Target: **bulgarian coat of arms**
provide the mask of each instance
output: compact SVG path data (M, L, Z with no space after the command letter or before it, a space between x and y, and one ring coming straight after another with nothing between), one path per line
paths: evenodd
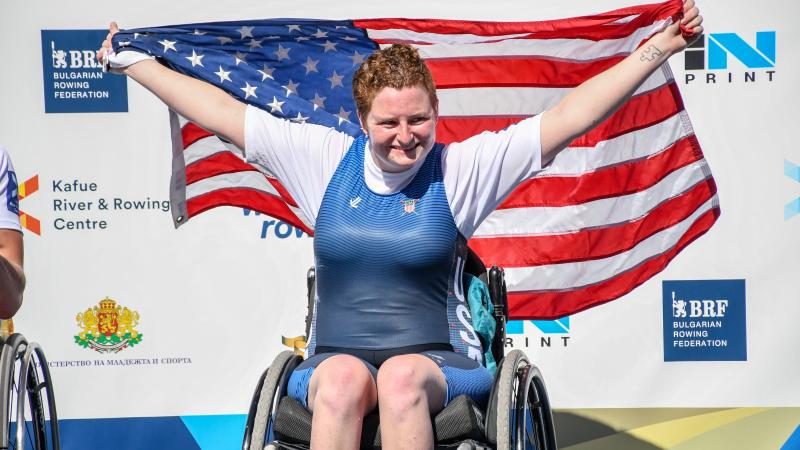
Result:
M101 353L116 353L128 347L132 347L142 341L143 335L134 328L139 322L139 313L117 304L114 300L107 297L94 306L76 315L77 325L82 331L74 337L77 344L85 348L90 348Z

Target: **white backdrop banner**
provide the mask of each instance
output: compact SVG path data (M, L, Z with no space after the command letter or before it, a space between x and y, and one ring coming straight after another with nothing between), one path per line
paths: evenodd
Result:
M91 54L105 36L104 26L112 19L127 27L269 17L435 17L480 20L539 20L595 13L632 5L621 1L532 3L513 0L490 6L476 0L461 2L456 12L450 5L411 0L400 3L243 2L235 7L207 1L192 2L190 9L151 0L108 8L106 3L71 4L46 0L36 10L16 0L0 4L0 37L4 52L0 81L0 139L10 152L19 180L25 234L27 286L23 308L15 319L16 329L45 348L56 383L59 416L86 425L81 419L178 418L201 448L216 448L199 431L213 417L216 428L239 431L258 377L283 346L282 339L304 334L306 271L313 263L312 238L287 223L240 208L221 208L204 213L176 231L170 219L169 187L171 156L167 108L132 80L99 72ZM796 2L778 1L759 6L739 1L700 4L707 24L704 38L669 62L718 187L722 215L708 233L686 248L665 270L621 299L556 321L519 321L509 325L507 346L523 349L542 370L555 408L800 407L798 333L796 321L800 314L800 151L793 132L798 122L798 27L792 22L800 13ZM109 326L121 332L108 338L91 332ZM73 448L80 448L80 431L70 436Z

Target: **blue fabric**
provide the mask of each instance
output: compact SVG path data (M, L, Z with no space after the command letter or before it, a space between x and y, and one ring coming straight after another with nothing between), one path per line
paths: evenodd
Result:
M452 288L458 259L454 257L458 249L459 233L451 213L444 186L440 160L442 148L440 144L435 145L408 186L396 193L383 195L372 192L364 181L364 157L367 141L363 136L355 140L336 170L325 192L316 222L314 244L317 280L317 306L315 312L315 346L338 347L357 349L387 349L429 343L450 343L450 327L448 321L448 293Z
M300 402L304 407L308 409L308 390L311 376L315 368L313 367L301 370L295 369L291 375L288 382L287 395L292 398Z
M487 285L480 279L470 274L465 274L466 281L468 286L467 295L467 299L472 317L472 324L474 329L480 337L485 350L484 355L484 365L493 376L496 371L496 362L491 351L491 347L496 331L496 320L493 315L493 305Z
M485 407L493 384L493 375L484 367L476 361L458 353L446 351L428 351L421 354L436 362L443 372L447 386L446 396L444 406L448 404L451 400L461 395L469 395L478 406Z

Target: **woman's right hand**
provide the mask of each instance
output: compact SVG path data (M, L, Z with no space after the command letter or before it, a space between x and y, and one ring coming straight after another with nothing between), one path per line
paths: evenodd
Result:
M140 84L153 93L166 104L169 108L203 128L221 136L232 142L240 148L244 148L244 130L245 104L229 95L221 89L201 80L184 75L154 61L148 62L156 58L134 45L125 46L117 53L113 50L112 39L120 30L115 21L109 25L109 32L96 54L98 61L112 73L124 74Z
M98 61L102 66L105 54L112 51L112 39L115 34L120 30L116 22L111 22L108 33L99 50L97 50L96 55Z

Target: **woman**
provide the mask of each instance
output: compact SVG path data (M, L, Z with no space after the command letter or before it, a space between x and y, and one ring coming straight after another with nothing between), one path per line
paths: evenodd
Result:
M483 403L491 387L491 376L481 367L479 342L470 326L459 286L466 241L485 217L519 184L551 161L571 141L605 119L635 91L641 83L671 55L687 47L677 23L650 38L641 48L612 68L577 87L552 109L497 133L486 133L446 146L434 143L439 103L430 73L414 49L400 44L376 52L365 61L353 77L353 91L364 136L356 139L325 127L287 122L237 101L219 89L172 71L143 56L131 56L129 51L111 59L119 69L155 93L175 111L242 148L249 163L263 166L280 179L314 227L318 299L309 349L310 358L295 370L289 383L290 394L313 410L312 448L358 448L363 416L379 405L383 446L388 449L433 448L430 415L442 409L449 399L464 393ZM701 18L693 0L685 1L682 26L696 35L702 33ZM117 29L114 23L98 57L110 49L110 39Z

